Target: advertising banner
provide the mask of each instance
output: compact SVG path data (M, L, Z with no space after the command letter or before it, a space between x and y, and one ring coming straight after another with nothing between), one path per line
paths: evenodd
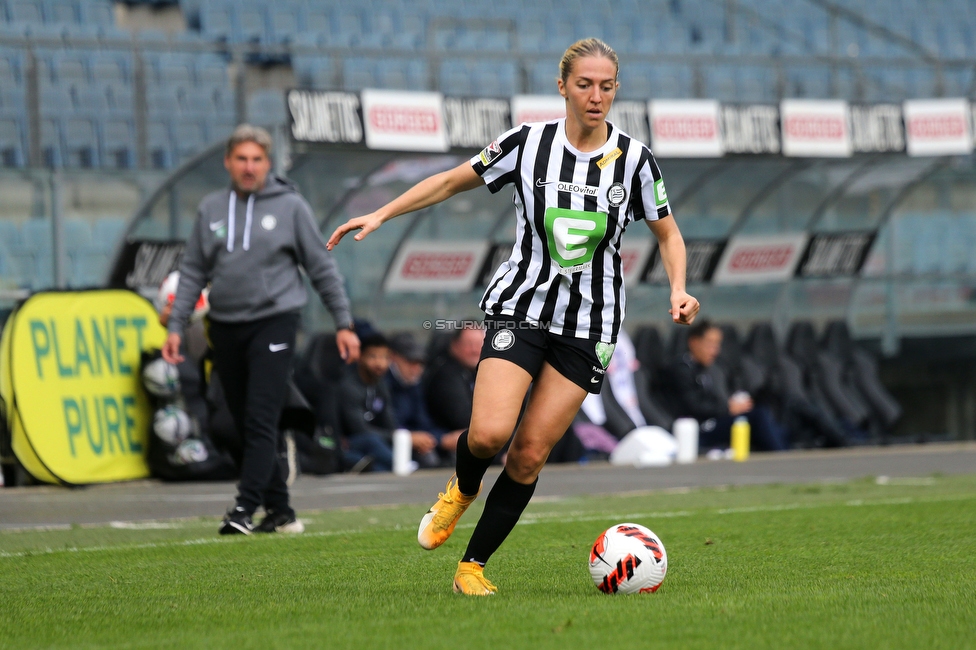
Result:
M656 157L719 157L723 155L723 150L719 122L719 102L711 100L653 100L648 103L648 110L651 132L651 144Z
M723 148L726 153L777 154L781 151L779 120L779 109L773 105L721 105L721 131Z
M849 122L849 110L847 102L838 100L783 100L780 107L782 132L783 154L787 156L810 157L850 157L853 152Z
M713 277L713 283L718 285L755 284L785 281L791 279L805 247L808 236L805 232L773 235L742 235L734 237L727 245Z
M797 273L798 277L850 277L859 273L867 256L876 233L871 232L824 233L815 234L811 239L801 260Z
M710 281L725 245L725 240L686 240L686 283L704 283ZM668 284L669 281L659 253L659 249L655 249L651 262L646 268L643 274L642 281L646 283L657 284Z
M899 152L905 150L905 141L901 106L896 104L880 104L876 105L850 105L852 142L853 150L857 152Z
M295 141L331 143L361 143L363 139L363 131L360 113L360 99L355 93L329 92L293 89L286 92L286 103L288 107L292 137Z
M966 99L934 99L932 100L909 100L904 103L904 118L907 143L907 151L910 156L935 156L960 154L964 155L973 152L973 139L970 122L971 107Z
M155 296L164 279L173 271L179 268L185 246L183 241L161 241L137 240L126 242L115 262L109 282L110 288L129 289L151 299Z
M646 102L618 100L613 103L607 119L627 134L645 144L650 144L650 136Z
M442 240L426 241L408 241L399 251L385 280L384 289L388 292L466 292L473 288L489 251L490 243L486 241L446 241Z
M639 282L647 266L648 261L655 247L654 240L649 238L639 239L633 238L632 240L623 242L619 250L625 284L633 285Z
M503 99L445 98L444 103L447 121L450 145L457 147L482 149L511 127L510 110L510 101Z
M511 98L511 113L512 125L516 126L523 123L548 121L565 117L565 101L560 95L516 95Z
M146 478L149 472L145 459L151 410L141 385L140 364L142 351L163 346L166 334L151 303L132 292L123 290L98 290L94 291L38 293L27 299L7 321L0 346L0 380L13 452L33 477L51 483L86 484Z
M367 89L362 91L362 106L366 145L371 149L406 151L445 152L450 148L448 131L444 116L442 94L433 92L390 91Z

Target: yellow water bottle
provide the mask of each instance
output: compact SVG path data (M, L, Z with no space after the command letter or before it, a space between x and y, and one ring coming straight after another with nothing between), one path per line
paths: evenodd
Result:
M745 461L748 459L750 450L750 435L751 431L748 419L744 416L740 416L735 418L731 428L731 445L733 453L733 460L738 461Z

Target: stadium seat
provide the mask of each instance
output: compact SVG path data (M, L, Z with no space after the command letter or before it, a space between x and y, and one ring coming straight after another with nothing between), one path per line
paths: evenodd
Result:
M248 99L247 106L247 122L268 127L284 124L287 120L286 110L283 93L279 90L263 90L254 92Z
M343 89L355 91L365 88L377 88L379 85L376 78L375 61L371 59L361 58L346 58L342 64L343 76Z
M172 141L166 122L151 120L147 127L147 150L151 167L157 169L166 169L173 166Z
M131 119L119 118L109 118L103 120L100 127L101 143L101 163L103 167L117 169L130 169L135 166L136 158L134 148L134 127Z
M175 164L181 164L203 150L207 142L206 137L205 125L201 122L182 119L174 122L172 129L175 158Z
M95 123L91 118L73 117L64 120L63 129L65 165L71 167L91 168L99 165L99 146Z
M26 153L25 135L22 122L17 115L6 115L0 114L0 162L4 167L21 168L26 164Z
M98 250L105 253L110 253L115 249L126 227L126 221L119 217L102 217L95 221L92 227L92 232L93 246Z

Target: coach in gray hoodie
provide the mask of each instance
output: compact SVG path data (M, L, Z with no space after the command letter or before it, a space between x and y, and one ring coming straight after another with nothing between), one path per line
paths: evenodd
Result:
M300 311L307 299L301 268L336 321L339 352L348 363L358 358L359 345L342 279L313 218L311 208L290 182L270 174L271 137L264 129L241 124L228 139L224 162L231 178L231 187L207 195L200 203L197 220L188 240L180 268L181 276L168 325L169 336L163 348L163 357L172 364L182 360L179 349L184 329L200 291L210 284L209 331L215 362L236 427L244 434L244 452L236 506L226 513L220 534L250 534L254 529L251 517L260 505L267 513L257 532L301 532L304 528L289 505L287 485L276 457L279 417L286 399Z

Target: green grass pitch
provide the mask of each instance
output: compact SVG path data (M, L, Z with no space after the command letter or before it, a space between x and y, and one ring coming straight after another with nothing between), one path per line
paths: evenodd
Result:
M451 593L452 573L480 511L476 504L444 547L427 553L416 544L416 526L427 505L306 513L307 534L219 538L216 519L0 532L0 647L5 648L492 648L858 648L975 648L976 640L976 476L864 480L854 482L654 492L645 494L535 501L485 572L500 588L497 597L467 598ZM586 569L589 547L604 528L627 520L648 526L662 538L669 556L669 574L657 594L607 597L596 590Z

